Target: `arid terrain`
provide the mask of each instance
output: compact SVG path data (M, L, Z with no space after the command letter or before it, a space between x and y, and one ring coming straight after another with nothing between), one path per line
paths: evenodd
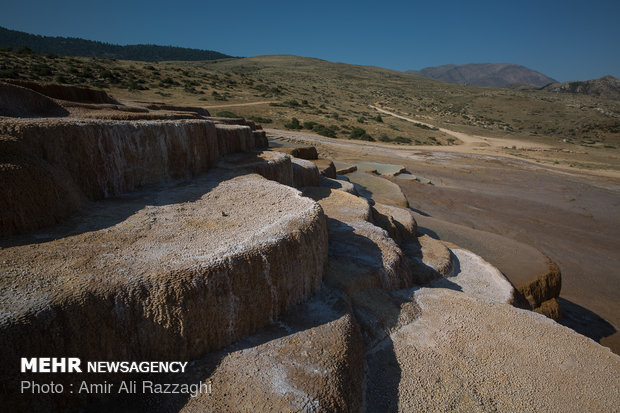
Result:
M0 57L0 183L3 195L0 213L0 340L4 362L0 370L0 385L7 390L7 407L14 411L449 411L613 411L620 402L619 268L620 262L620 102L581 95L450 85L404 73L289 56L273 56L206 62L141 62L42 55L2 50ZM19 358L45 354L75 356L85 360L182 360L190 364L184 373L153 376L18 374ZM80 381L152 380L158 383L209 383L206 394L47 394L42 397L20 394L17 386L23 380L53 380L68 387Z
M612 348L616 352L620 351L620 343L616 327L619 323L618 271L620 242L616 232L620 225L619 215L611 212L620 209L620 180L604 172L598 177L595 172L581 173L500 155L491 145L480 148L475 144L479 139L441 151L428 148L406 149L349 142L345 143L318 136L277 130L268 130L272 136L317 145L327 156L353 164L366 160L404 166L410 174L430 180L431 185L408 179L389 178L401 187L415 213L421 231L468 248L484 257L499 268L517 286L536 277L544 263L536 263L537 255L527 248L534 247L559 265L562 273L562 299L560 303L565 316L564 323Z

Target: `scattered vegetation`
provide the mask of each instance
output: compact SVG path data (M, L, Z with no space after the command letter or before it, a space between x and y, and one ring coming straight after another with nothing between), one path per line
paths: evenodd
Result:
M284 124L284 127L288 129L297 130L303 129L302 128L302 126L297 118L293 117L290 122Z
M365 131L367 130L357 127L356 127L350 132L349 137L351 139L355 139L369 141L374 141L376 140Z
M242 116L238 115L237 114L230 111L218 111L220 112L216 112L216 116L220 117L231 118L242 118Z
M208 106L211 113L219 114L217 105L256 102L263 104L234 107L235 116L242 116L269 127L311 131L324 136L345 139L375 139L382 142L406 145L453 145L457 140L440 131L440 127L476 135L537 141L568 148L566 157L574 156L572 147L591 153L602 151L613 153L620 147L620 102L581 95L557 94L547 92L484 88L438 83L430 80L372 67L334 64L319 60L286 56L272 56L211 62L146 62L99 58L68 57L59 53L39 54L25 48L5 47L0 49L0 78L44 81L99 88L122 100L165 101L170 104ZM414 123L376 112L368 107L378 104L388 110L419 121Z

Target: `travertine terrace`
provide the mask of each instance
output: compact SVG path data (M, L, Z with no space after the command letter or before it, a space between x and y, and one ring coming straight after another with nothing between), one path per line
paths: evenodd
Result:
M6 404L11 411L47 410L134 411L408 411L426 410L611 411L619 405L620 358L607 349L534 311L559 294L559 271L516 290L498 269L470 250L418 233L416 220L398 186L375 173L317 158L317 150L305 148L268 151L266 133L251 121L210 118L204 109L156 104L122 103L94 94L26 84L1 86L9 98L26 95L50 108L45 118L38 117L44 105L23 106L20 112L1 112L0 129L2 191L0 269L0 341L3 360L0 377L7 391ZM43 355L80 357L85 360L179 360L191 362L185 374L155 377L158 382L209 383L213 392L196 396L174 394L22 395L17 391L19 357ZM116 375L95 376L52 377L67 386L78 380L122 380ZM75 96L93 97L91 102L76 102Z

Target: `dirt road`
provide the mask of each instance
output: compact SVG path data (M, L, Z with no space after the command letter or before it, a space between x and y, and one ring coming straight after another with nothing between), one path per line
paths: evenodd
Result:
M547 145L526 142L521 140L509 139L501 139L486 137L470 135L463 133L454 131L444 128L437 128L442 132L458 139L463 142L463 146L468 147L486 147L501 148L514 145L519 147L532 149L535 148L546 149L551 148ZM373 105L368 105L372 108L381 113L389 115L409 122L421 124L432 128L437 126L431 124L409 118ZM462 151L463 147L458 146L448 147L448 151Z

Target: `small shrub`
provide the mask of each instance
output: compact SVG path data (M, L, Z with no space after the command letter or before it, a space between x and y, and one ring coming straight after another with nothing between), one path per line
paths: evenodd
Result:
M31 55L36 53L32 50L32 49L27 46L22 46L21 48L17 50L17 54L22 55Z
M383 123L383 120L381 116L379 115L378 114L375 118L375 121L381 123Z
M358 127L354 127L349 135L350 139L355 139L369 141L375 141L375 139L367 133L364 129Z
M290 122L288 122L284 124L285 128L290 129L297 130L302 129L302 126L297 118L293 117Z
M55 76L54 80L56 83L67 84L69 83L68 79L63 75L59 74Z
M320 124L316 124L313 129L317 134L328 137L335 138L336 136L335 132L332 127L327 127L324 125Z
M400 136L398 136L393 140L398 143L408 144L412 142L411 138ZM416 142L417 142L419 143L420 142L416 140Z
M0 78L11 78L15 79L19 78L19 73L14 69L0 69Z
M33 64L31 71L35 74L39 76L49 76L53 74L51 67L46 64L35 64L34 66Z
M317 124L316 122L308 121L304 122L303 123L303 128L305 129L312 130Z
M216 113L216 116L220 117L233 118L242 118L242 116L240 116L230 111L221 111Z
M226 97L220 94L216 91L213 91L212 94L213 98L218 101L226 101L227 99Z
M258 123L265 124L269 124L273 122L273 120L269 118L265 118L260 116L249 116L248 119Z

